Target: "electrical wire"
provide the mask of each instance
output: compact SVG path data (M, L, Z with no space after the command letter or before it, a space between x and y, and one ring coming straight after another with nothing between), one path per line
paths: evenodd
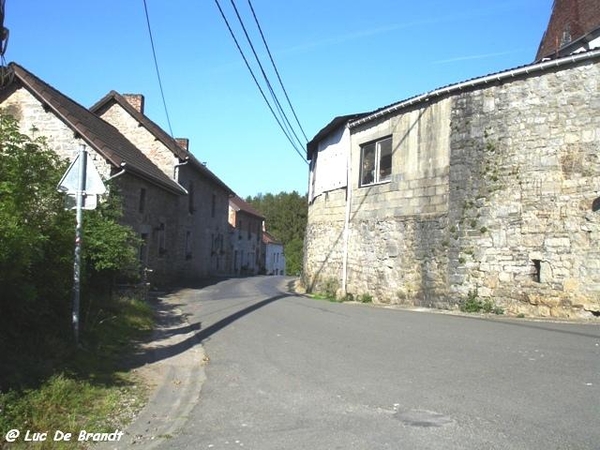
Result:
M146 20L150 39L154 63L163 104L171 138L175 138L173 133L167 106L164 93L156 52L150 23L147 5L146 0L143 0L144 7Z
M262 97L279 126L290 143L296 152L302 159L306 163L308 163L301 151L297 148L295 143L286 131L283 125L275 113L254 73L241 47L218 0L214 0L219 11L239 52L257 87Z
M308 139L300 122L293 106L288 95L287 91L284 86L279 72L277 68L273 58L261 27L251 1L252 0L248 0L248 4L250 8L256 24L261 36L264 45L266 49L275 72L279 81L281 88L284 93L289 106L304 137L306 142L308 142Z
M244 23L240 15L234 0L230 0L232 6L244 33L251 50L263 76L263 78L270 92L272 98L276 106L287 132L293 135L301 148L304 144L301 142L291 124L277 97L268 77L260 60Z

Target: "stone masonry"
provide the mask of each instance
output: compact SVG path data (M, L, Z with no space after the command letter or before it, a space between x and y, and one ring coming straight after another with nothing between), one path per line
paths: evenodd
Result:
M346 282L346 293L372 295L375 302L453 308L470 296L489 299L509 313L564 317L591 317L600 315L600 163L599 159L600 135L600 62L597 58L537 73L464 88L456 93L421 102L351 128L349 187L322 194L310 204L306 243L304 281L309 289L339 288ZM360 188L358 182L361 144L389 136L393 138L392 181ZM347 196L350 202L346 253L343 246ZM346 280L342 271L346 257Z

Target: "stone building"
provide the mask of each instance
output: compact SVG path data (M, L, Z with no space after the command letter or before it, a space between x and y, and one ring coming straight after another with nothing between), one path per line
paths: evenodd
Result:
M228 219L229 197L234 195L233 191L203 164L190 153L188 139L174 139L144 114L144 96L137 94L122 95L112 91L89 109L94 113L117 128L124 136L145 153L165 175L172 179L185 189L187 195L179 197L176 205L171 205L178 212L170 217L164 216L159 226L176 228L176 242L167 250L173 254L175 259L174 268L181 279L192 279L227 273L226 241L228 236ZM130 194L147 197L147 193L141 190Z
M310 163L309 210L305 247L304 282L310 291L338 287L340 295L370 293L376 302L451 308L470 296L491 299L509 312L563 317L600 315L600 123L600 50L591 50L525 66L444 87L364 114L337 117L306 146Z
M167 249L175 247L178 238L177 227L168 226L170 218L177 216L177 206L187 192L174 180L161 171L152 161L114 127L17 64L12 63L6 68L8 75L2 79L6 81L0 88L0 108L17 119L23 134L46 137L48 146L64 159L71 160L76 156L80 145L86 145L89 153L104 180L111 180L111 185L122 193L124 214L123 221L139 233L145 243L140 250L140 256L144 264L154 269L156 281L169 282L178 277L176 255ZM145 192L144 196L138 196L139 192Z
M286 275L286 264L285 260L284 247L282 243L272 235L264 230L263 229L262 237L264 261L264 273L267 275Z
M264 256L262 252L262 233L265 217L237 195L229 199L229 213L230 237L228 254L230 257L228 264L230 273L237 275L256 275L264 271Z

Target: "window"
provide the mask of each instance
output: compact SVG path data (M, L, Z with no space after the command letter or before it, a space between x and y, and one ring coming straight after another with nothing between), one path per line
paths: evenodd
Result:
M361 161L360 186L365 186L388 181L391 179L392 159L392 138L390 137L361 146Z
M212 194L211 215L212 219L213 218L215 217L216 207L216 195L214 194Z
M139 213L143 213L145 211L146 195L146 190L145 188L141 188L140 190L139 203L139 209L138 207Z
M159 256L164 256L166 252L166 228L165 223L161 221L157 229L158 235L158 250Z

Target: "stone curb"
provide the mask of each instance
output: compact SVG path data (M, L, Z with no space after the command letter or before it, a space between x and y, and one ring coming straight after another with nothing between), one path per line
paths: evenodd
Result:
M151 393L147 403L132 423L124 429L124 434L120 441L94 446L94 449L104 450L137 448L153 449L176 434L188 420L189 414L199 400L200 392L206 377L204 367L207 360L204 349L196 336L197 330L192 329L182 334L181 329L190 325L181 311L170 304L173 299L177 299L177 293L164 297L160 297L153 301L157 316L157 323L150 342L141 346L149 362L135 370L150 386Z

